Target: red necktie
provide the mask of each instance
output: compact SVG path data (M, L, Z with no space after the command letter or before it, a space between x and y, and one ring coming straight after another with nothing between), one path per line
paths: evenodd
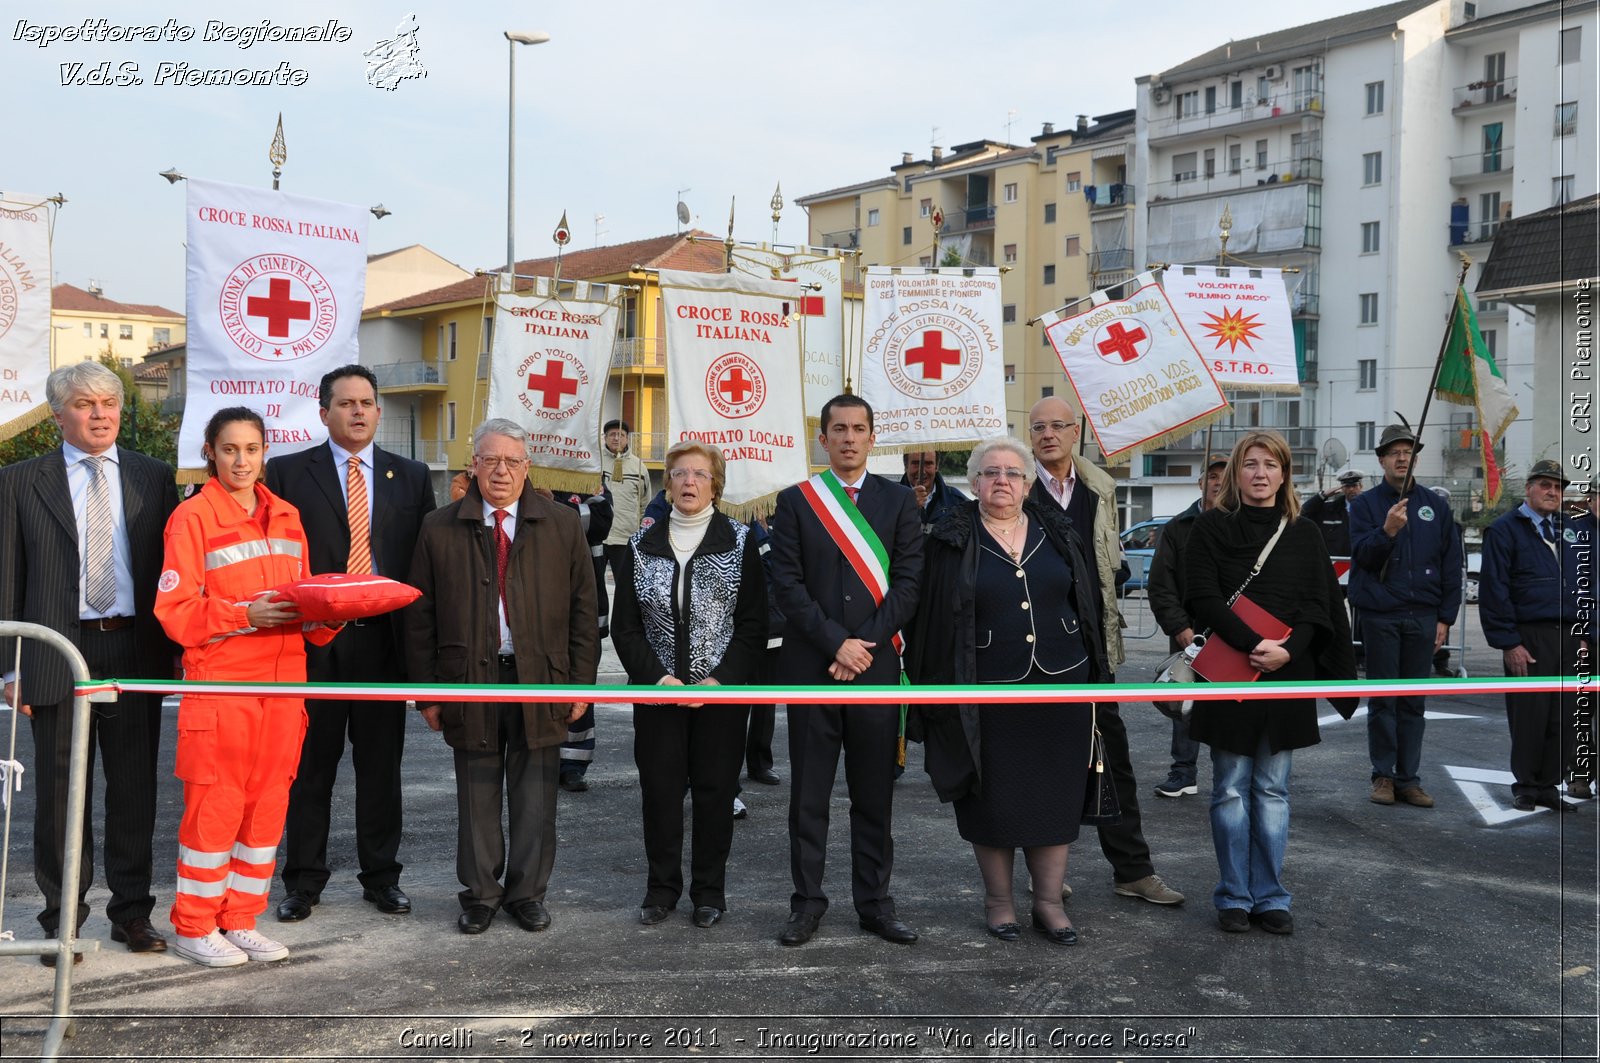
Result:
M508 513L502 509L494 509L493 514L495 521L494 534L497 569L497 583L502 609L505 605L505 582L511 541L503 526Z
M858 487L846 486L844 489L853 504L857 501L860 489Z

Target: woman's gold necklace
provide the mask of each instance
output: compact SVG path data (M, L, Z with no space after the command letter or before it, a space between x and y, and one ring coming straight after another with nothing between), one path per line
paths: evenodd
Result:
M1003 534L987 516L983 516L983 522L996 539L1000 541L1014 563L1018 562L1020 555L1020 546L1013 546L1014 538L1024 519L1024 515L1019 513L1010 526Z

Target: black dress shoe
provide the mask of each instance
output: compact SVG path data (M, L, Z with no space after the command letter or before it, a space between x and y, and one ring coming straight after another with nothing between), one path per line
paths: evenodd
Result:
M986 929L991 936L1004 941L1013 942L1019 940L1022 927L1018 922L1007 922L999 924L987 924Z
M643 905L639 913L639 922L644 925L657 925L667 919L672 909L664 905Z
M1288 910L1274 909L1251 914L1250 919L1258 924L1262 929L1271 934L1286 935L1292 934L1294 930L1293 916Z
M586 792L589 788L583 775L576 773L564 773L559 778L559 785L562 790L575 793Z
M506 906L522 929L529 932L538 932L547 929L551 924L551 917L546 907L541 901L527 900Z
M906 924L892 915L883 917L871 916L861 916L859 923L861 928L878 936L891 943L910 944L918 940L918 934Z
M722 918L723 910L712 906L698 906L693 910L692 921L696 927L704 929L712 927Z
M473 905L465 910L458 919L458 927L461 933L471 935L481 934L492 924L495 914L495 910L483 905Z
M1546 793L1542 793L1534 799L1536 805L1560 812L1573 812L1575 807L1564 801L1557 792L1551 791Z
M781 781L781 777L771 768L749 771L748 778L752 781L767 785L778 785Z
M820 923L820 916L802 912L797 912L790 915L784 928L778 936L779 943L786 946L798 946L807 943L815 933Z
M1513 796L1511 804L1513 809L1522 812L1533 812L1538 807L1533 797L1527 794L1518 794Z
M59 954L54 952L39 955L40 963L49 968L56 968ZM75 951L73 955L73 965L77 966L83 964L83 953ZM57 938L56 933L47 933L46 938L53 940Z
M1051 942L1060 945L1071 946L1078 944L1078 933L1074 927L1070 925L1058 928L1049 928L1035 912L1032 916L1032 926L1034 930Z
M309 917L312 908L319 903L319 898L303 891L291 891L277 906L277 920L285 922L301 921Z
M380 912L387 914L409 914L411 910L411 902L405 893L396 885L390 885L363 889L363 899L375 905Z
M137 953L167 951L167 940L157 932L148 918L142 917L128 920L125 924L112 924L111 937L113 941L126 944L129 951Z

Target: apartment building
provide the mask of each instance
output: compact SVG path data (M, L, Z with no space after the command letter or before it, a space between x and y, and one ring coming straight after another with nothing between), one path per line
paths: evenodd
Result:
M150 351L185 341L185 314L158 305L124 303L108 298L97 282L91 280L87 289L68 284L57 284L52 288L51 333L51 368L86 360L96 360L109 350L125 368L134 368Z

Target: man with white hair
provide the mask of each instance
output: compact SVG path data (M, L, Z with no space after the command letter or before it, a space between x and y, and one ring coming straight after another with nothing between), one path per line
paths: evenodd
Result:
M0 620L37 623L62 633L78 647L92 675L171 679L177 652L153 614L166 520L178 504L173 470L162 462L117 446L124 395L122 379L102 364L85 361L57 369L46 380L46 399L63 438L60 448L0 470ZM135 952L165 951L168 943L152 926L152 851L161 697L123 694L115 703L95 706L90 718L90 768L98 745L105 779L104 855L111 937ZM34 742L37 803L34 830L35 879L45 898L38 920L49 937L57 937L61 917L64 837L74 701L72 679L60 653L36 641L24 640L21 675L5 671L5 700L30 719ZM85 804L76 919L80 928L88 913L86 899L93 877L92 787ZM56 956L47 953L41 961L53 967Z
M421 683L539 684L592 685L596 680L599 646L593 564L577 513L541 495L528 481L528 434L512 420L488 419L473 432L472 478L463 497L425 517L409 578L422 594L405 616L405 640L411 680ZM583 715L586 703L453 703L419 705L427 723L453 748L459 818L457 872L461 882L459 931L474 936L487 930L498 910L505 907L525 931L543 931L552 921L544 902L554 861L559 749L569 723ZM502 794L509 809L509 854L502 826Z

